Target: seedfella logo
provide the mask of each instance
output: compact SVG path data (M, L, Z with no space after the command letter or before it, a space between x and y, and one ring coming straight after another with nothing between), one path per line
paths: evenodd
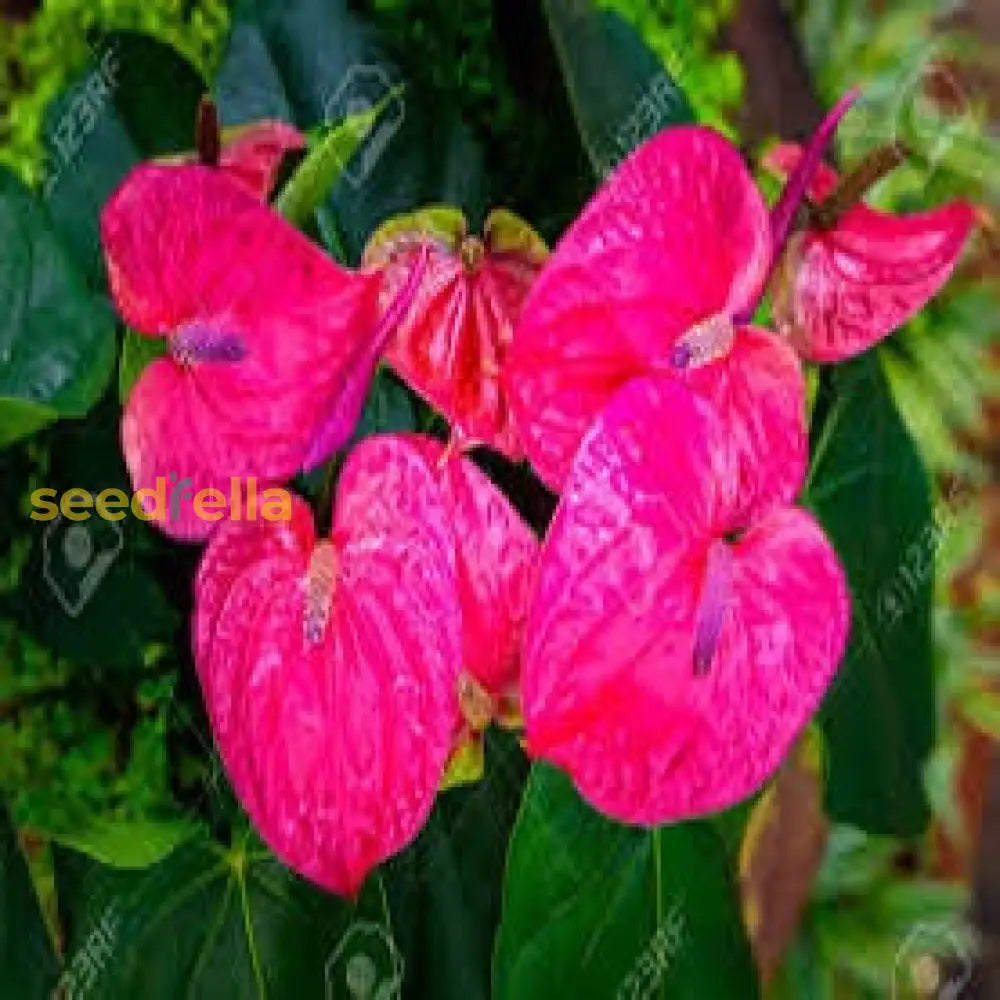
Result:
M105 521L121 521L130 513L138 519L148 521L176 521L180 519L182 503L189 502L196 517L207 522L216 522L226 518L235 521L290 521L292 507L290 494L284 488L270 487L260 491L255 476L244 481L237 477L231 478L228 495L216 487L193 491L191 477L178 478L175 472L168 477L157 477L154 487L139 489L130 497L122 489L112 488L94 494L87 490L72 487L61 494L53 488L39 488L31 494L31 519L38 521L51 521L60 516L70 521L86 521L94 515Z

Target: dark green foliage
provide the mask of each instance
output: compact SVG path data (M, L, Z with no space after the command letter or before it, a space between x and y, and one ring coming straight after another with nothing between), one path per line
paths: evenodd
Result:
M934 694L930 626L933 565L938 542L926 474L914 444L897 413L875 354L824 371L813 427L812 469L806 501L819 516L845 567L852 595L852 632L847 654L825 702L822 719L828 742L827 807L832 818L875 832L903 835L921 832L929 817L921 773L934 737Z
M621 995L714 1000L758 997L757 977L743 929L738 900L724 839L708 822L688 823L651 830L621 826L600 815L581 800L566 776L545 764L535 764L511 842L503 913L494 966L495 995L501 1000L569 994L593 1000L618 995L617 990L631 988ZM710 960L703 942L712 940Z

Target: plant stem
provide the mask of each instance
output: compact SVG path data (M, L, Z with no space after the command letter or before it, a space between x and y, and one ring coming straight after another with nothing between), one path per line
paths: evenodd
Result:
M872 151L841 179L840 183L830 196L812 210L811 225L820 229L832 229L850 209L859 203L868 190L906 160L909 152L901 142L894 142Z

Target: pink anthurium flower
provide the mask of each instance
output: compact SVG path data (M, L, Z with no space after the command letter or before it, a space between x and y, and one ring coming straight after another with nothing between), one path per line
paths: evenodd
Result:
M306 144L304 135L292 125L278 120L267 119L222 129L218 168L225 173L260 201L266 201L272 192L280 169L287 155L304 149ZM160 159L159 163L167 165L192 165L198 162L198 153L191 152Z
M542 479L556 491L562 487L579 444L592 421L619 389L633 377L656 372L681 381L719 408L736 448L735 460L746 485L769 483L773 494L790 502L801 480L807 458L803 380L797 355L783 339L738 318L755 308L773 261L768 210L737 149L719 134L703 127L679 127L662 132L638 148L611 175L558 244L526 301L504 371L504 382L526 454ZM753 488L739 494L750 512L760 504ZM660 427L663 438L675 435L674 427Z
M193 634L197 667L215 738L232 785L263 838L282 860L329 891L355 895L370 869L414 839L430 812L459 723L456 689L462 662L462 637L453 530L438 482L421 453L399 438L377 437L364 440L349 456L339 481L331 536L317 541L309 507L296 498L289 522L228 522L208 544L197 578Z
M223 526L207 547L197 578L194 641L197 666L216 739L236 792L267 842L288 864L331 890L353 895L371 867L413 840L427 816L450 756L462 742L478 736L514 695L519 675L521 637L534 582L537 541L505 498L472 463L427 437L387 434L366 439L351 453L340 478L331 538L317 542L309 508L296 498L289 522L232 522Z
M141 166L132 172L102 212L102 236L112 293L123 319L142 334L166 339L168 353L146 367L126 404L122 432L125 457L134 487L170 494L163 504L150 495L147 508L163 531L178 539L203 540L216 525L198 516L192 500L209 489L215 505L232 494L232 478L257 479L261 485L284 482L301 468L315 465L348 439L360 414L365 388L399 309L390 309L383 323L378 320L379 275L345 271L278 216L217 169L198 166L174 167Z
M466 219L459 210L440 206L392 219L374 233L365 251L363 265L384 271L383 306L389 303L409 274L419 248L430 243L429 265L414 304L389 344L385 358L401 377L452 423L455 437L464 447L483 443L517 460L522 453L499 377L522 305L548 253L543 241L526 222L506 210L495 210L487 218L482 239L469 235Z
M857 355L892 333L923 308L948 280L956 265L976 220L974 207L959 201L928 211L901 216L884 213L859 202L851 207L827 229L815 223L792 236L776 278L773 310L779 331L786 335L807 360L833 362ZM802 149L795 144L781 144L769 151L763 164L778 175L791 174L802 160ZM807 192L813 205L822 206L838 187L839 177L833 168L822 164Z
M528 752L563 767L593 806L622 821L657 825L722 809L750 795L772 774L818 705L842 657L851 610L846 583L833 550L809 513L788 505L767 464L742 468L731 456L742 447L715 407L671 378L652 376L631 380L602 411L586 435L573 464L540 559L537 588L526 632L521 686ZM758 499L752 506L743 498L748 491Z

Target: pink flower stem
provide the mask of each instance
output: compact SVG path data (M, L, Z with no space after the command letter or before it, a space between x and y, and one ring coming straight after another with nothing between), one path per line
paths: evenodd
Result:
M819 205L814 207L812 214L812 224L817 228L826 230L834 228L844 216L857 204L872 187L907 159L908 151L902 143L897 141L873 150L852 170L842 178L836 189Z

